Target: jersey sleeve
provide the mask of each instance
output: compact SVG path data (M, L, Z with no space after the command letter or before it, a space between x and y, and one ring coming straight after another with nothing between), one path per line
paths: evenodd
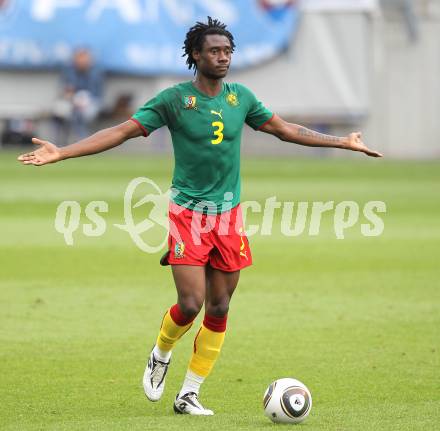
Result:
M164 90L151 99L138 109L136 113L131 118L143 131L144 137L163 126L168 125L169 121L169 117L168 113L169 109L169 102L168 91Z
M257 130L270 120L271 120L274 114L269 109L264 106L262 102L258 100L254 93L246 87L241 85L241 88L245 96L248 106L248 111L245 120L246 124L247 124L254 129Z

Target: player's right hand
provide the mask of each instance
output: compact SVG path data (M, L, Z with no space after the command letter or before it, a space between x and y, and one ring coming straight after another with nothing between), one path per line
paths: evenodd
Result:
M32 142L40 146L39 148L31 152L20 155L17 159L19 161L26 165L33 165L40 166L45 164L54 163L62 159L61 152L59 148L55 145L47 141L41 140L36 138L32 138Z

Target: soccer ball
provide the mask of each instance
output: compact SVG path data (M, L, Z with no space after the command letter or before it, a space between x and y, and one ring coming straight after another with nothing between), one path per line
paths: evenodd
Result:
M275 381L268 386L263 398L263 402L265 413L273 422L280 423L298 423L302 421L309 415L312 405L312 399L311 394L307 387L301 382L292 378L284 378Z

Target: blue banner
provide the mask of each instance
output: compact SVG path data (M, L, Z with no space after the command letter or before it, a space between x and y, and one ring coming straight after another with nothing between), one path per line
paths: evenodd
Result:
M179 74L187 72L182 47L186 32L197 21L205 21L208 15L225 22L235 38L237 47L233 57L233 67L242 68L266 61L284 49L290 41L297 22L298 13L293 1L255 0L20 0L0 0L0 67L39 68L55 67L68 62L75 47L85 46L91 49L100 67L105 71L140 74L153 74L166 73Z

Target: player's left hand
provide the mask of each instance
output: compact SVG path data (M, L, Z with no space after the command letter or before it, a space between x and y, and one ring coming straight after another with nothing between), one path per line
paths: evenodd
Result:
M353 132L355 133L350 133L348 137L347 138L347 144L346 148L353 151L357 151L362 152L371 157L382 157L384 156L380 153L376 151L370 150L363 142L361 138L361 133L359 132Z

